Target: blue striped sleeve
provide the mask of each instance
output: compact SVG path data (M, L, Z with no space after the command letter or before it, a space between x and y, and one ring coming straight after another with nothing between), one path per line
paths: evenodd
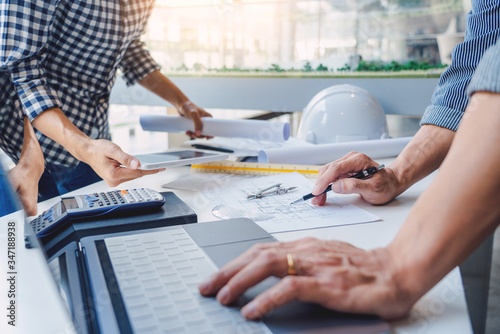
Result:
M452 56L452 63L448 69L442 75L433 95L431 103L425 112L421 121L421 125L430 124L450 129L456 131L461 120L464 112L469 102L469 97L467 93L467 88L486 50L496 43L500 32L500 2L497 0L476 0L472 2L472 10L467 16L467 23L465 40L454 48Z
M474 75L468 88L468 92L469 96L478 91L485 91L489 92L500 93L500 38L495 45L491 47L485 54L478 67Z

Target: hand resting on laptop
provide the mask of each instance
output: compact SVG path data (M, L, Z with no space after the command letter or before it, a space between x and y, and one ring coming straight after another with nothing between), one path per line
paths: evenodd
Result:
M341 311L379 315L385 318L397 318L405 314L413 304L403 297L393 274L395 266L388 251L384 249L365 251L343 242L333 241L324 241L312 238L308 238L286 243L281 242L260 244L254 246L238 258L229 263L199 286L200 291L205 297L217 293L217 299L226 306L232 303L247 289L269 276L283 277L281 281L246 305L242 310L243 315L250 319L258 319L278 307L295 300L318 303L325 307ZM287 260L287 254L291 254L296 275L289 275L290 264Z

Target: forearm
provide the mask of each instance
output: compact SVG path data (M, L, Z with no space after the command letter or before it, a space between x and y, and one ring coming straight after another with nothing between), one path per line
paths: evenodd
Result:
M59 108L52 108L45 111L36 118L32 123L38 130L51 139L62 145L64 147L77 159L85 162L88 155L88 151L91 147L90 143L91 139L75 126L64 114Z
M146 76L146 77L139 81L140 85L167 101L171 103L178 111L182 110L182 104L188 102L189 100L178 87L174 84L158 70Z
M398 180L399 188L397 196L414 184L434 171L439 167L446 156L453 140L455 132L448 129L432 125L423 125L411 141L397 158L390 166Z
M24 126L23 145L19 162L19 164L27 164L25 163L41 165L42 173L44 166L44 161L28 161L30 156L32 152L41 150L39 142L28 118L26 116L24 119Z
M453 268L463 261L485 238L495 230L500 218L499 194L500 180L497 171L500 161L500 152L497 147L500 140L500 94L476 93L473 97L451 147L450 151L433 183L418 200L400 231L388 248L397 265L402 284L412 297L414 301L433 286Z

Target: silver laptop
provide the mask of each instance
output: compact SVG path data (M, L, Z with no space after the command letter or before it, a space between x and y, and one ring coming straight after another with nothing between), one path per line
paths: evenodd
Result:
M201 297L196 286L207 276L257 242L269 242L275 239L249 219L233 219L224 221L174 226L154 229L93 236L67 242L57 249L43 249L26 222L27 242L45 252L47 262L60 289L62 300L67 305L78 333L283 333L389 333L389 325L377 317L353 315L334 312L313 304L295 302L276 310L259 322L248 321L241 316L239 308L257 294L276 282L272 277L251 289L232 307L221 306L216 299Z

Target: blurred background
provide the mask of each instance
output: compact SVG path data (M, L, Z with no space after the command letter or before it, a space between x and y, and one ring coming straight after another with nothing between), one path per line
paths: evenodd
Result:
M449 64L451 50L464 36L466 12L470 9L470 0L189 0L157 0L145 39L154 57L168 73L188 71L201 72L218 69L267 69L275 65L282 69L303 69L309 61L311 69L317 69L320 64L332 71L340 69L361 57L364 61L398 62L402 63L410 60L432 64Z

